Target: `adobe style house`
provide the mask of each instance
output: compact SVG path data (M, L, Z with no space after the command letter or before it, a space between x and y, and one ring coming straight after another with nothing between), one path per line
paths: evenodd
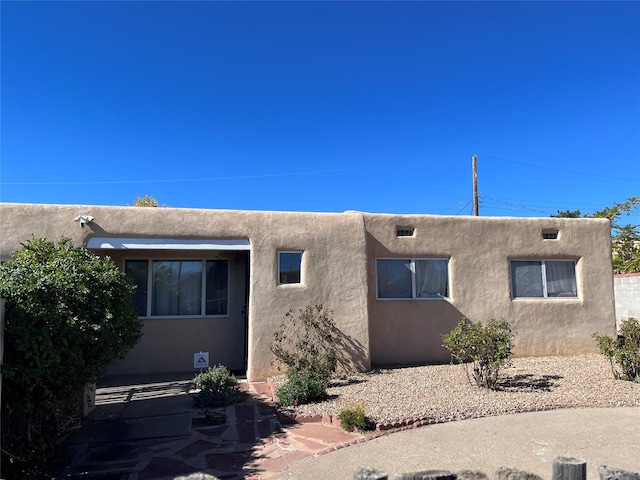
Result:
M598 352L591 332L613 335L615 323L609 220L597 219L467 217L454 216L373 214L360 212L318 213L24 204L0 204L0 259L5 260L33 235L55 241L65 236L101 255L109 255L137 286L133 299L145 328L143 338L125 359L112 366L109 374L192 372L194 352L209 352L210 365L221 363L233 370L246 370L249 380L259 380L277 372L269 346L287 311L321 303L332 310L341 333L340 360L343 368L365 370L375 366L450 362L450 355L442 346L441 335L449 332L463 316L473 322L502 317L508 320L516 333L514 354L518 356L567 355Z

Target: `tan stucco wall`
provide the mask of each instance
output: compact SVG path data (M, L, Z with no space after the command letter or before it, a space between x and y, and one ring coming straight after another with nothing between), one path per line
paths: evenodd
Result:
M152 208L58 205L0 204L0 258L6 258L32 235L53 240L66 236L78 244L86 244L91 237L141 237L183 239L248 239L251 245L250 260L248 351L248 379L257 380L277 372L269 347L274 333L288 310L302 308L308 305L323 304L334 311L334 317L349 346L349 357L344 360L347 368L366 369L370 367L369 358L365 243L362 216L356 213L337 214ZM175 351L186 352L190 346L199 352L201 342L192 345L192 339L220 332L210 320L181 318L177 320L150 319L144 322L145 338L112 373L184 371L184 360L175 360ZM302 283L298 285L278 285L278 253L282 250L303 250ZM94 216L94 221L82 228L72 219L83 214ZM139 253L112 252L120 262ZM189 355L188 366L193 367L193 356ZM181 256L180 252L170 254L175 258Z
M140 237L181 239L249 239L251 250L242 257L249 260L248 379L257 381L277 372L269 347L275 332L287 311L321 303L334 311L334 317L343 335L346 368L368 369L373 364L406 364L449 361L449 354L441 346L441 335L451 330L463 315L471 321L485 321L492 317L505 317L516 330L516 355L563 355L597 351L590 333L613 334L615 326L609 221L600 219L453 217L425 215L387 215L347 212L342 214L55 205L0 204L0 259L6 258L32 235L55 240L65 236L82 245L93 237ZM227 319L211 318L150 319L144 321L144 338L125 360L112 368L111 373L157 373L185 371L192 367L193 353L208 348L221 358L237 359L237 343L220 341L238 334L236 328L242 320L239 312L233 310ZM376 300L376 258L438 257L449 258L450 294L447 300ZM511 299L509 259L576 259L578 299ZM303 250L302 284L278 285L278 251ZM176 259L192 254L106 250L121 266L125 258L169 256ZM414 237L396 237L396 226L415 228ZM83 228L72 219L83 213L96 218ZM542 229L558 229L558 240L542 240ZM241 266L230 279L238 296ZM198 258L229 253L200 252Z
M514 353L519 356L568 355L598 351L590 334L595 331L613 334L615 322L614 316L609 221L600 219L461 217L378 215L365 214L368 259L369 307L371 356L373 364L417 363L448 361L451 355L441 346L441 335L448 332L463 316L474 322L503 317L509 321L516 333ZM377 300L375 258L449 257L450 293L448 300ZM579 298L527 299L511 299L510 259L575 259ZM396 226L409 226L415 228L414 237L396 237ZM542 240L542 229L558 229L558 240Z
M264 214L259 231L250 237L252 252L250 303L251 318L249 336L249 368L256 377L262 377L274 372L269 347L273 337L274 328L278 327L288 310L302 308L308 305L323 304L333 310L335 319L340 330L352 343L352 365L362 369L369 369L369 336L366 309L367 302L366 263L362 217L358 214L325 214L272 212ZM302 284L277 285L278 252L285 250L303 250Z

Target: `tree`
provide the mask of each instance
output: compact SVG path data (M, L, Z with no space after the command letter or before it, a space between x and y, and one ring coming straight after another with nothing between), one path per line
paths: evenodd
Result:
M598 218L608 218L612 223L612 227L619 228L619 226L617 222L619 217L623 214L627 214L628 215L633 214L640 204L640 196L629 197L624 203L616 203L611 207L607 207L595 212L591 215L585 215L585 217Z
M638 226L630 225L626 225L618 228L616 233L612 238L612 253L614 269L615 273L631 273L640 272L640 231Z
M611 221L612 233L612 252L614 271L616 273L627 273L640 272L640 230L638 225L633 225L629 224L623 225L619 224L619 219L623 214L630 215L634 213L640 205L640 197L634 196L621 203L616 203L611 207L606 207L593 213L590 217L595 218L607 218Z
M33 238L12 255L12 259L0 266L0 297L5 298L5 341L2 401L2 471L5 478L45 478L56 455L57 443L79 425L80 416L78 390L97 379L111 362L123 357L141 338L141 326L131 300L133 287L124 273L108 258L101 258L65 239L55 243L42 239Z
M580 210L566 210L562 211L558 210L557 214L551 214L551 217L562 218L579 218L582 216Z
M587 214L581 215L580 209L572 211L568 210L562 211L558 210L558 214L552 214L551 217L574 218L606 218L611 221L612 235L612 253L614 273L629 273L640 272L640 226L630 224L622 225L618 222L622 215L632 215L640 206L640 197L634 196L621 203L615 203L610 207L606 207L591 214Z
M156 208L160 206L156 198L145 194L144 197L137 197L134 201L134 207L149 207ZM168 208L168 206L163 203L162 208Z

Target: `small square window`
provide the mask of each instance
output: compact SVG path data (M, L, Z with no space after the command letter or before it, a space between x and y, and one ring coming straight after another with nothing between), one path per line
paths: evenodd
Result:
M302 252L279 252L279 284L292 284L301 283L301 270Z
M558 230L546 229L542 231L542 238L546 240L554 240L558 238Z

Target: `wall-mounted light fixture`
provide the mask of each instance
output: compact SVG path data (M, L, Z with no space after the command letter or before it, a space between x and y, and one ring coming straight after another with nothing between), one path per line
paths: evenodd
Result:
M90 215L80 215L76 217L73 220L80 223L81 228L84 228L85 224L91 223L94 219L94 217Z

